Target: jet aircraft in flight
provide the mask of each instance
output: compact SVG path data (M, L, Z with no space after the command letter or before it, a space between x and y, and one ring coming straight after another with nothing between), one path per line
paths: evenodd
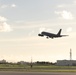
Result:
M56 38L65 36L69 36L67 35L61 35L61 33L62 29L61 28L57 34L46 32L45 31L41 32L42 33L37 35L42 37L44 36L48 36L45 38L53 38L51 39Z

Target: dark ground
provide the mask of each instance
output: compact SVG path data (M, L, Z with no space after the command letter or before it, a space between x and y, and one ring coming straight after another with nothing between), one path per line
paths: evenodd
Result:
M53 73L55 72L8 72L10 71L5 72L1 71L0 74L1 75L76 75L76 73L74 73L68 72L70 73L60 72L61 73L57 72Z

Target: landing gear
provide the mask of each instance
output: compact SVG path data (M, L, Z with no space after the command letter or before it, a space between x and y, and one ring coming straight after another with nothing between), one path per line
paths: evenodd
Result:
M49 37L47 37L45 38L49 39Z
M53 40L53 37L52 38Z

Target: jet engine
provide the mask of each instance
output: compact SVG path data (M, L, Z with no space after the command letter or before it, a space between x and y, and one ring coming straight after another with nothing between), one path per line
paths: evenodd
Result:
M42 36L43 37L45 35L39 34L38 35L38 36Z

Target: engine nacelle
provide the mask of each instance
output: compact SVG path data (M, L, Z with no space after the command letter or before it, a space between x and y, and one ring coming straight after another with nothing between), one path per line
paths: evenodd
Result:
M42 36L43 37L45 35L39 34L38 35L38 36Z

